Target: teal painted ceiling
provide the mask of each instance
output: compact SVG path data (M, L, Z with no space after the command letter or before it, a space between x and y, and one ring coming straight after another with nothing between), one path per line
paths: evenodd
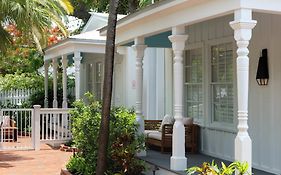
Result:
M167 38L173 33L170 31L166 31L168 32L165 32L148 37L145 38L145 44L149 47L166 48L171 48L172 46L172 45L169 39ZM132 46L134 43L134 41L127 43L122 46Z

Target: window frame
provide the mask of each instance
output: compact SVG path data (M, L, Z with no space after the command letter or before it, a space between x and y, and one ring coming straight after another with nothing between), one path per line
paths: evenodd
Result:
M186 92L187 88L187 84L190 84L188 83L186 83L186 61L185 63L186 59L187 55L186 56L187 51L192 50L201 49L202 61L202 84L201 82L202 88L202 92L203 96L202 105L203 105L202 110L202 118L194 118L194 123L201 125L204 125L205 115L205 98L207 97L205 93L205 60L204 62L205 57L204 50L204 46L203 42L198 42L200 43L188 44L189 45L185 48L184 53L184 58L183 62L184 68L184 105L184 112L185 116L189 117L188 115L187 104L188 100L187 97L188 93ZM201 84L199 83L190 83L192 84Z
M206 70L207 74L206 76L208 80L207 83L208 84L207 89L208 93L207 106L206 104L207 110L209 115L207 115L206 121L209 128L219 129L225 131L236 132L237 124L237 87L236 64L236 60L237 56L236 52L237 48L235 41L233 37L224 37L226 38L221 38L207 41L206 44L206 57L205 57L207 68ZM212 46L214 46L222 44L227 44L229 43L233 44L232 45L232 49L233 53L232 52L233 58L233 77L232 81L233 95L233 122L231 123L215 121L214 120L213 98L213 92L212 83L213 85L212 78L212 68L211 59L210 59L212 55L211 50Z

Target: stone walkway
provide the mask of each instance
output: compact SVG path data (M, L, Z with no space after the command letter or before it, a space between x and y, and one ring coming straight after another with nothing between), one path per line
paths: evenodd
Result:
M63 152L52 148L46 145L42 146L40 151L0 151L0 175L59 175L61 168L63 168L69 159L69 157L73 154L68 152Z

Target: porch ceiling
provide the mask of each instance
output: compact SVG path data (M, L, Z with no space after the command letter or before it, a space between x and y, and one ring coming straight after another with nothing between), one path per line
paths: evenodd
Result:
M281 13L281 0L227 0L173 0L165 0L158 3L154 4L146 8L128 16L118 21L117 25L116 34L116 45L128 45L134 38L139 37L147 37L159 35L166 31L170 31L172 27L184 25L189 25L221 16L233 13L234 10L242 8L246 8L253 9L253 11L271 13ZM101 35L106 35L107 28L105 27L100 29ZM151 42L152 47L156 43Z
M169 41L168 36L169 36L173 33L170 31L166 31L168 32L164 32L154 35L150 36L145 38L145 45L147 45L149 47L166 48L171 48L172 46L171 42ZM121 46L130 46L134 45L134 41L130 41L132 42L129 42Z

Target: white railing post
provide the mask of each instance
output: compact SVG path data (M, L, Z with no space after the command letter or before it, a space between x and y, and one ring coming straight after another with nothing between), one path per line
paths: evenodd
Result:
M32 138L33 148L37 151L41 150L40 149L40 112L41 106L39 105L35 105L33 106L34 108L34 112L32 116Z

